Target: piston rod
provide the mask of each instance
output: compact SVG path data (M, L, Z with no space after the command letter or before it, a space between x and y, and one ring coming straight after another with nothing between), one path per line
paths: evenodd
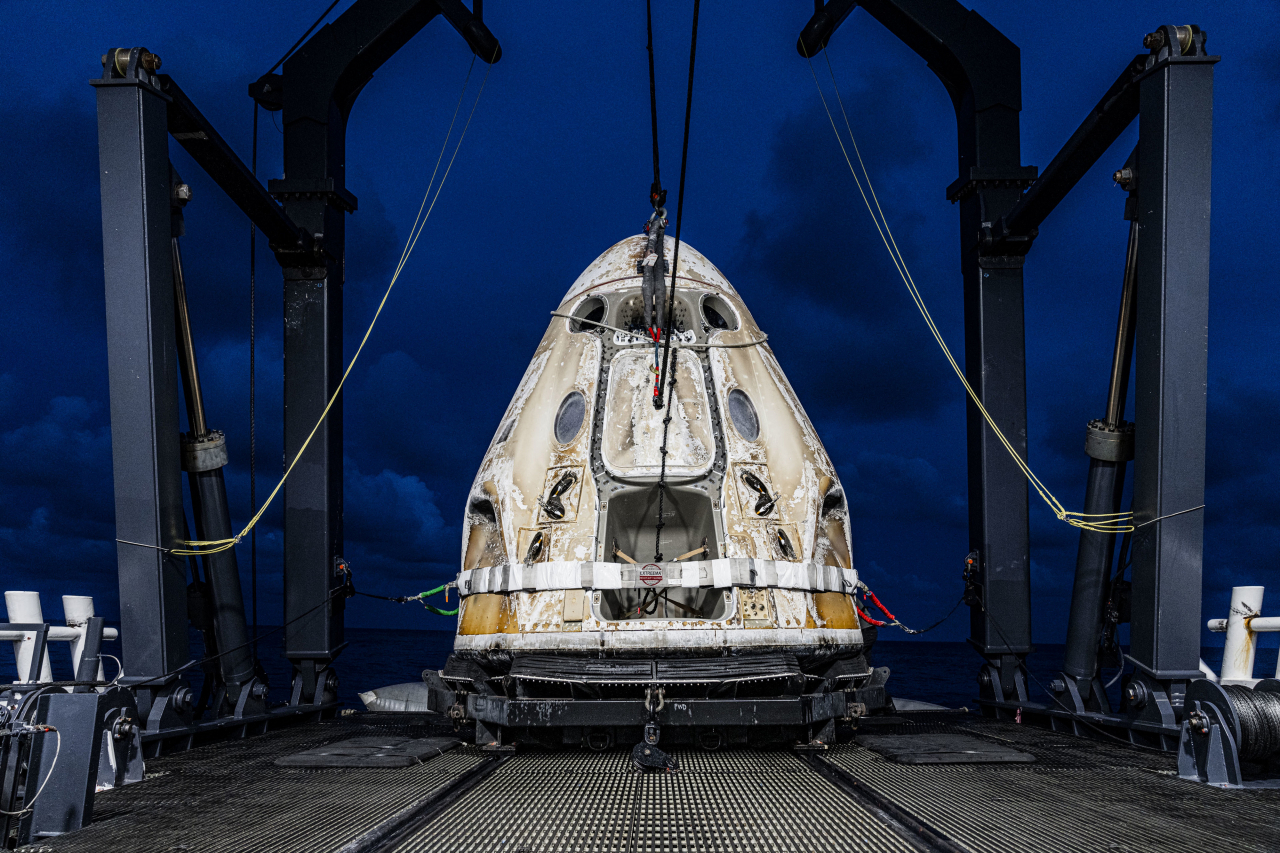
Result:
M1135 327L1135 287L1139 222L1131 218L1123 278L1122 293L1109 382L1105 419L1089 423L1085 447L1090 459L1083 513L1099 516L1120 513L1126 462L1133 457L1133 428L1123 421L1133 354ZM1063 669L1064 695L1058 697L1076 711L1110 710L1097 678L1099 640L1102 633L1116 533L1081 529ZM1125 169L1133 176L1133 158ZM1130 183L1131 193L1137 189Z
M209 430L207 425L192 334L179 241L176 235L171 239L178 357L191 434L183 438L183 467L188 473L197 540L206 541L226 540L234 535L231 525L223 468L227 461L224 437L221 432ZM229 703L236 704L241 690L254 678L255 668L245 616L243 597L235 550L227 549L202 555L205 576L212 599L214 630L219 648L225 650L218 660Z

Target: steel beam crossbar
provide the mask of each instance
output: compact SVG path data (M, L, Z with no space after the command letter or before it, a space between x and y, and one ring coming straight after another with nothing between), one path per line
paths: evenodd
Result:
M313 237L294 223L181 88L169 75L158 75L160 88L170 99L167 105L167 125L170 134L202 168L267 238L275 252L309 255L314 249Z
M1145 69L1148 54L1139 54L1132 60L1046 168L1009 213L985 231L983 240L995 249L1012 238L1026 241L1021 251L1026 251L1039 226L1139 114L1138 82Z

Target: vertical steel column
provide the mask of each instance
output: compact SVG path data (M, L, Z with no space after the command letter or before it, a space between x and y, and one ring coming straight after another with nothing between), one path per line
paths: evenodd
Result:
M947 189L947 198L960 206L961 266L964 284L966 377L1000 429L1023 459L1026 455L1025 355L1022 264L1031 238L1012 237L994 248L979 239L1019 201L1021 189L1035 180L1037 169L1020 165L1020 49L977 13L952 0L830 0L815 10L796 44L802 56L815 57L856 5L865 10L924 59L949 92L956 113L960 177ZM981 676L985 698L1020 700L1027 698L1021 659L1031 651L1028 486L1024 475L972 403L967 406L969 529L971 556L965 577L971 588L971 643L989 661Z
M292 460L318 422L342 375L342 293L344 270L344 214L355 210L356 200L345 188L345 135L348 116L356 98L377 69L436 15L443 14L483 62L496 62L501 54L497 39L459 0L358 0L333 22L321 28L284 63L283 81L267 75L249 88L265 107L284 110L284 179L268 183L290 218L315 239L318 252L302 254L288 247L274 246L285 273L285 464ZM317 430L285 487L285 652L296 668L293 702L318 702L333 694L332 669L320 679L317 672L334 659L343 645L343 598L334 594L342 584L336 565L342 549L342 401L338 398ZM278 103L267 95L268 87L284 93Z
M342 398L337 399L285 485L285 653L302 675L300 701L316 699L315 670L331 662L343 640L342 598L336 598L328 607L325 602L339 585L334 562L343 549ZM303 226L324 235L326 244L337 249L338 262L324 267L284 269L284 351L285 373L284 442L286 463L292 460L312 431L342 375L342 212L331 215L322 201L317 212L300 210L300 205L287 206L288 214Z
M1024 460L1027 453L1027 432L1023 277L1024 255L1031 241L1008 241L998 250L980 244L979 236L1018 202L1022 190L1036 178L1037 169L1020 165L1020 50L974 11L962 10L940 35L964 73L948 82L957 114L959 176L946 195L959 206L961 267L964 288L965 370L967 379L998 427ZM970 606L970 643L989 661L981 680L984 698L1019 701L1027 698L1022 659L1031 651L1029 507L1027 479L971 400L966 405L970 550L978 556L971 576L977 586L978 606ZM933 68L941 77L945 64Z
M166 117L167 96L160 91L152 74L159 61L142 48L109 52L103 78L92 82L97 90L112 445L124 668L132 680L151 679L173 670L188 660L185 569L182 560L165 552L182 538L183 520L180 464L174 298L170 244L170 174ZM166 689L161 681L138 693L143 715L148 713L152 695Z
M291 462L315 427L341 379L343 367L343 285L346 213L355 209L355 201L345 190L345 134L347 110L339 107L332 96L335 56L331 42L336 25L326 26L284 64L285 75L291 82L284 99L284 179L268 182L290 218L324 247L324 259L307 258L304 265L284 265L284 443L286 464ZM343 549L343 402L339 397L320 424L284 488L284 582L285 654L295 666L294 703L322 701L325 686L317 683L317 671L330 663L344 642L341 596L326 604L340 584L334 566Z
M995 699L1025 699L1025 686L1015 666L1031 651L1029 525L1027 479L971 400L967 405L969 526L970 548L978 554L981 605L970 610L970 642L998 669L1002 690L994 693ZM1027 439L1023 281L1023 258L1018 256L980 256L973 244L981 222L993 220L992 209L1005 213L1018 198L1017 188L976 193L960 205L965 323L965 366L967 379L997 425L1022 458L1026 458Z
M1140 93L1140 231L1137 267L1135 462L1131 658L1144 674L1164 682L1198 677L1201 616L1202 552L1206 411L1213 67L1218 58L1203 55L1203 35L1188 57L1174 27L1164 27L1170 46L1142 79Z

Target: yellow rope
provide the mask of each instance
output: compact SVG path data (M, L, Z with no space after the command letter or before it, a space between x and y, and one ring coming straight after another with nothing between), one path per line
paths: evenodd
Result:
M183 541L179 544L190 546L192 550L172 549L171 554L186 556L217 553L232 548L254 528L279 492L332 408L372 332L375 325L429 218L458 153L492 68L490 63L472 108L439 184L432 196L432 187L460 109L475 60L473 56L453 118L411 231L391 279L360 344L318 420L279 481L262 506L240 533L230 539Z
M897 246L873 187L855 139L827 56L827 61L834 89L859 166L866 184L866 191L853 166L809 57L809 66L822 103L860 194L883 242L903 282L950 365L964 387L967 394L1029 482L1059 520L1077 528L1104 533L1119 533L1133 531L1132 513L1087 514L1067 510L1036 475L997 425L973 389L945 342L908 270L905 260Z

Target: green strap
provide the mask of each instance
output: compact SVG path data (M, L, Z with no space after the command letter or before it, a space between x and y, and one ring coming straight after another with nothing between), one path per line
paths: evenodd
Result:
M425 609L435 614L445 616L455 616L459 612L458 608L447 610L441 609L426 603L425 599L444 591L450 584L444 584L433 589L422 593L418 596L421 600Z

